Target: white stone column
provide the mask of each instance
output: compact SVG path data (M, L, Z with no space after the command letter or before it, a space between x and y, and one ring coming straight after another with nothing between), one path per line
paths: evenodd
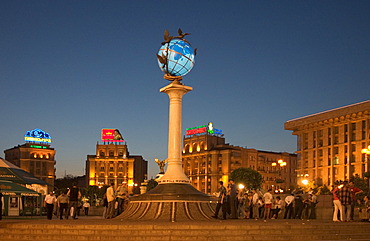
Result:
M192 87L186 86L177 81L173 81L168 85L159 90L161 92L166 93L169 97L169 117L168 140L168 150L167 167L166 172L162 178L159 181L160 184L171 183L190 183L190 181L183 171L182 164L182 99L183 95L192 90Z

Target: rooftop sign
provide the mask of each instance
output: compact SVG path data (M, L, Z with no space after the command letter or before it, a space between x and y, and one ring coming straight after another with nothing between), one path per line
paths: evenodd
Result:
M101 136L102 141L113 142L124 142L123 138L121 134L118 129L102 129Z
M24 137L25 141L35 143L50 144L51 142L51 138L49 134L44 131L40 129L33 129L35 130L27 131Z
M211 122L206 125L199 126L195 127L189 128L186 129L186 135L188 136L192 135L208 133L208 134L217 135L222 135L222 130L214 128L212 122Z

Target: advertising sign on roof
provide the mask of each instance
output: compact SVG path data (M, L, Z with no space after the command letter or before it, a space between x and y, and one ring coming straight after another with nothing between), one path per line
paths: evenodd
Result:
M36 143L50 144L51 142L51 136L47 133L44 131L40 129L33 129L35 130L27 131L24 137L25 141L29 142Z
M102 129L102 132L101 137L102 141L113 142L124 142L123 138L121 134L118 129Z
M211 122L207 124L209 125L204 125L191 128L187 128L186 131L186 135L191 135L202 134L206 133L216 135L222 135L222 130L214 128L212 122Z

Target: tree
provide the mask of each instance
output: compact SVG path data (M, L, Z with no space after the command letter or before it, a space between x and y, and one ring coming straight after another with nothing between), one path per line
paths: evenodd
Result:
M263 179L262 175L258 172L249 168L242 168L244 167L236 169L234 171L230 173L230 179L233 179L235 183L239 183L243 184L246 188L251 189L256 189L260 188L263 181Z
M154 179L150 179L147 184L147 191L146 189L147 192L156 187L158 184Z

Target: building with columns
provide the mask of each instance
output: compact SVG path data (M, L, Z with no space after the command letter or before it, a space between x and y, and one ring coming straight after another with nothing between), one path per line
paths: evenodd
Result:
M236 146L225 143L225 139L221 133L221 130L213 129L209 132L209 127L207 125L196 128L191 128L187 129L187 134L184 138L183 145L184 145L182 158L184 171L191 181L191 184L200 191L210 194L218 191L218 182L222 180L227 184L230 173L237 168L244 167L250 168L257 171L263 176L263 181L262 188L266 190L271 188L275 191L281 189L285 191L296 184L296 176L295 172L296 164L296 154L281 152L276 152L264 151Z
M369 171L369 158L361 150L367 148L370 143L370 100L338 108L307 116L287 121L284 129L293 131L292 134L297 136L298 157L297 166L298 183L303 179L307 179L314 182L318 185L331 185L337 180L346 180L357 174L360 176L365 172Z
M110 183L114 183L116 187L124 181L128 184L129 193L133 192L135 188L141 184L147 176L147 161L144 160L142 156L129 154L128 148L125 142L117 142L115 143L107 143L101 144L97 143L96 148L96 155L87 155L86 166L86 176L88 185L93 186L99 186L110 185Z

